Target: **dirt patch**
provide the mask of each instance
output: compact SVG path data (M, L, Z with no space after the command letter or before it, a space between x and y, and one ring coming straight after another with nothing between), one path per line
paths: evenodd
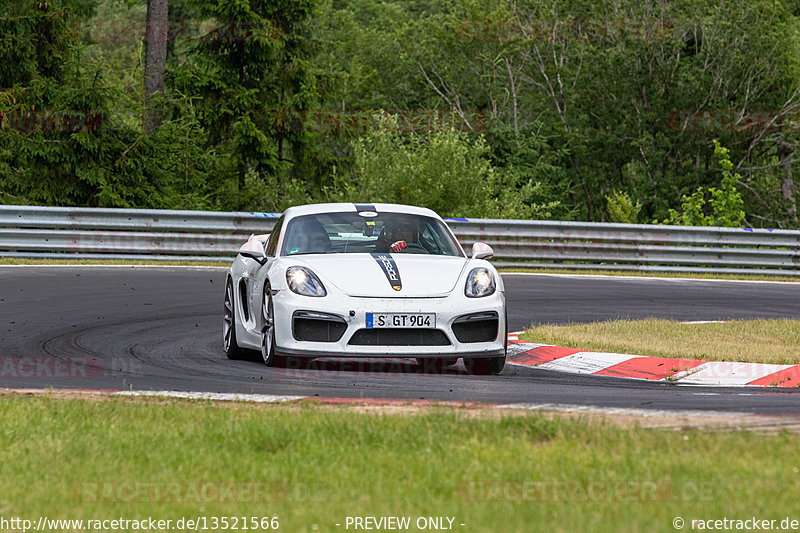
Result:
M292 411L312 409L333 412L342 412L386 416L412 416L434 412L452 413L467 419L497 419L510 416L540 416L550 419L562 418L582 420L591 423L608 424L625 428L645 428L675 430L739 431L743 430L769 434L785 432L800 434L800 416L794 415L781 416L699 411L654 411L642 409L607 408L587 406L548 405L502 406L472 402L438 402L430 400L407 400L332 398L313 398L269 403L248 401L244 398L232 400L202 399L188 399L165 396L114 396L111 391L44 389L0 389L0 397L28 396L45 397L58 400L121 401L128 403L151 403L157 405L183 404L234 409L282 409Z

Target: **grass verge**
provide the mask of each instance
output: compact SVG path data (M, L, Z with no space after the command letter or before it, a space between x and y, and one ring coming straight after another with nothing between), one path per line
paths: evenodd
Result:
M569 269L535 268L516 267L512 268L503 267L498 269L501 273L527 273L608 276L673 278L696 279L710 279L758 281L800 282L800 277L750 274L713 274L669 272L639 272L604 270L588 271ZM70 265L74 264L91 265L145 265L168 266L230 266L230 262L178 261L153 261L121 259L117 260L71 259L44 259L5 257L0 257L0 265Z
M688 324L662 319L620 320L586 324L577 324L561 326L545 325L532 328L521 335L520 339L531 342L572 347L584 350L715 361L736 361L783 364L800 364L800 320L783 319L777 320L739 320L722 323Z
M208 261L181 261L183 260L169 261L136 260L128 259L110 260L80 259L38 259L7 257L0 257L0 265L109 265L127 265L174 266L230 266L230 262Z
M626 429L603 423L571 419L549 419L539 414L476 418L457 410L434 410L408 416L372 415L308 405L277 406L219 405L202 402L115 399L101 401L0 396L0 475L3 481L0 510L3 516L86 519L212 517L279 517L280 532L345 531L347 516L455 517L453 529L463 531L672 531L673 519L745 517L783 518L797 512L796 496L800 483L800 450L796 435ZM269 490L238 492L224 502L217 489L231 485L245 487L257 483Z
M775 282L800 282L800 276L761 275L748 273L736 274L724 274L681 272L620 271L604 270L553 269L549 268L526 268L522 267L516 268L502 267L497 269L501 273L529 273L575 275L590 276L613 276L659 278L672 278L710 280L768 281Z

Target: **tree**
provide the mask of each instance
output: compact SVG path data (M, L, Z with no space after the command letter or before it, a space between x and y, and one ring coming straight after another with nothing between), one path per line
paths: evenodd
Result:
M161 124L161 118L159 112L153 106L151 100L153 95L164 90L164 70L166 62L167 46L168 12L168 0L148 0L145 37L145 69L144 90L145 112L143 120L143 128L145 132L151 132Z
M202 124L209 132L211 145L231 152L237 163L239 188L244 188L246 177L250 171L263 178L291 175L291 169L301 163L306 135L300 124L314 97L314 81L309 72L310 41L309 18L311 11L311 0L245 0L237 2L220 2L206 0L198 5L204 17L217 21L216 27L201 38L196 46L188 51L185 63L175 73L174 86L186 94L202 97L199 116Z

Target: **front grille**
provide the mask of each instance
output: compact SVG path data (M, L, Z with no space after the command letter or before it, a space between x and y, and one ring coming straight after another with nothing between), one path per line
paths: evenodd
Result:
M495 312L484 312L467 315L457 318L452 326L453 332L460 343L490 342L496 340L498 333L499 323L498 314Z
M349 342L350 345L373 346L443 346L450 345L450 341L443 331L437 329L395 328L372 328L368 329L360 329L352 336Z
M298 341L325 342L336 342L340 340L347 328L346 322L340 317L323 313L310 312L304 311L296 311L293 316L292 329L293 337Z

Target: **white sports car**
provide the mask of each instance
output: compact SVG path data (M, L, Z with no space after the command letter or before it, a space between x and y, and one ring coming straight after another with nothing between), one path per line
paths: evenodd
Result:
M497 374L505 367L507 324L503 280L487 260L494 252L485 243L474 243L470 259L444 221L430 209L390 204L339 204L302 205L287 209L277 221L271 234L251 236L240 250L228 273L224 301L224 350L230 359L240 358L243 349L260 350L265 363L271 367L279 357L387 357L416 358L420 364L428 363L441 369L463 357L466 369L475 374Z

